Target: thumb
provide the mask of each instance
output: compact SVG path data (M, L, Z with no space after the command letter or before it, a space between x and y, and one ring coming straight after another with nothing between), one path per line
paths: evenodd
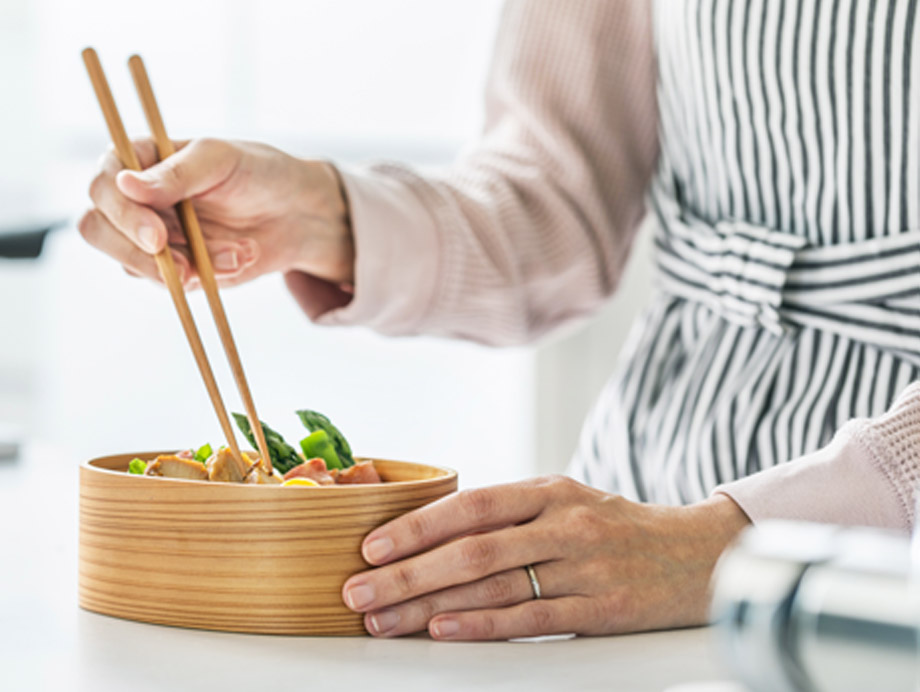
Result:
M123 170L116 176L116 184L123 194L136 202L160 209L171 207L182 200L198 196L220 185L231 176L237 165L240 154L239 150L228 142L210 139L200 139L193 141L168 158L140 172Z

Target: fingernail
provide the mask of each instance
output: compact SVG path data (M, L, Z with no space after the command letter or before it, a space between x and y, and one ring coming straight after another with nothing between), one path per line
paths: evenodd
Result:
M250 262L256 257L257 251L255 243L250 239L245 239L240 243L241 257L241 262L245 263Z
M452 636L459 632L460 626L456 620L448 619L442 619L431 624L432 634L437 638L444 638Z
M400 620L400 616L396 611L390 610L385 610L374 614L369 618L372 630L377 634L382 634L387 632L396 627Z
M391 554L394 548L393 541L387 537L380 537L372 540L367 543L364 548L364 555L366 560L371 563L375 564L383 561Z
M370 604L375 599L375 593L373 587L367 584L360 584L351 587L346 590L345 599L348 606L353 610L359 610Z
M142 226L137 230L138 239L143 248L148 252L153 253L157 252L157 241L158 233L153 227L147 226Z
M213 263L216 270L226 272L235 271L239 266L239 254L234 250L226 250L218 253L214 256Z

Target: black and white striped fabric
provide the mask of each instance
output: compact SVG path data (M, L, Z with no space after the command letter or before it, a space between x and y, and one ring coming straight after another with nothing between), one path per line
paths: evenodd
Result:
M657 219L657 261L660 290L625 345L619 372L606 387L587 422L570 471L588 483L641 500L677 504L704 499L714 487L823 447L848 419L881 414L908 383L920 377L920 30L917 0L656 0L654 13L659 70L662 160L649 199Z

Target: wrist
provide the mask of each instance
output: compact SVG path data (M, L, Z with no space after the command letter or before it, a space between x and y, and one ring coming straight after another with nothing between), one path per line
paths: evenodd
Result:
M741 531L752 523L750 519L741 507L728 495L718 492L696 506L708 519L708 523L715 531L716 535L724 538L728 542L734 539Z
M293 215L296 227L294 231L299 240L291 268L339 285L354 283L355 248L346 194L338 170L330 163L323 161L297 159L299 171L299 193L297 197L297 211Z
M688 513L683 516L684 533L689 539L683 547L681 558L687 577L684 587L686 594L685 603L684 624L702 624L707 622L709 605L709 584L718 559L743 529L751 524L748 517L730 497L717 493L702 502L683 508Z
M698 527L704 532L707 549L704 551L714 563L729 544L747 527L751 525L750 519L737 503L730 497L721 493L716 493L707 499L689 507L698 523Z

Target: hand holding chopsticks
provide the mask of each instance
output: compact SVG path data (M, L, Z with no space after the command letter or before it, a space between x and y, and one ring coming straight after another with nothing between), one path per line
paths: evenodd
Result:
M262 429L222 303L220 299L214 273L197 217L190 201L184 200L178 206L179 218L191 247L202 286L205 292L259 449L263 468L270 473L272 468L270 458ZM155 257L159 271L168 288L228 444L235 457L243 461L215 379L189 307L169 249L165 246ZM125 167L137 171L141 170L140 163L125 130L97 55L91 47L83 50L83 58L117 153ZM176 151L168 138L142 62L138 56L133 56L129 64L162 161Z

